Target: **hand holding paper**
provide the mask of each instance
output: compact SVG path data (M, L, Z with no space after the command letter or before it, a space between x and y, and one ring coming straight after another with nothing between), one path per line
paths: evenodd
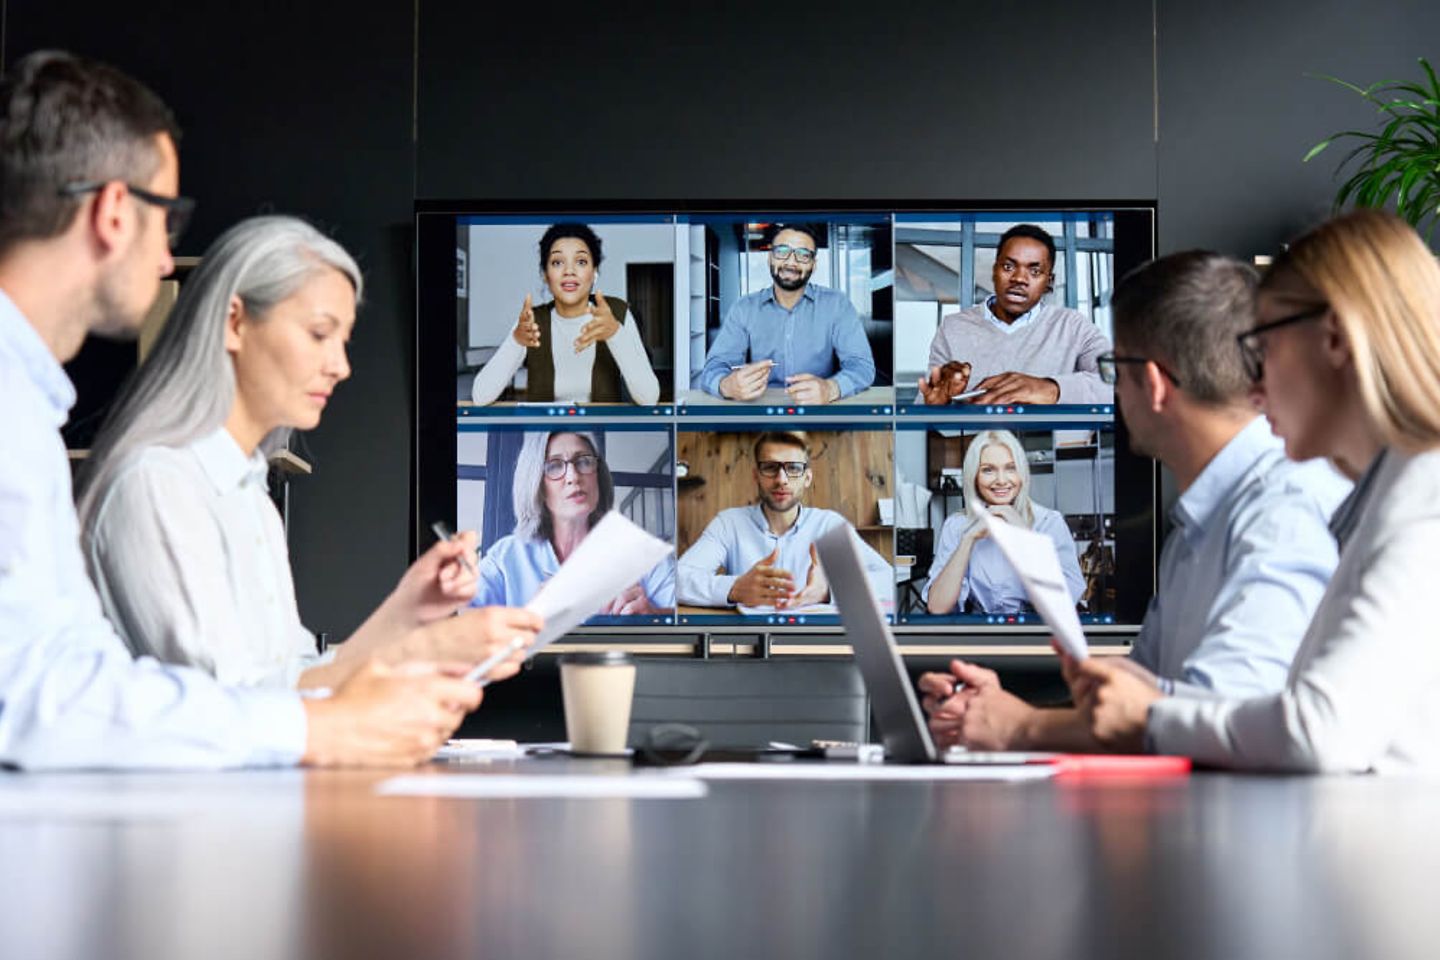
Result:
M1088 654L1087 644L1055 551L1055 544L1049 537L1011 524L985 513L981 518L988 533L1019 576L1032 603L1068 654L1078 661L1087 659Z

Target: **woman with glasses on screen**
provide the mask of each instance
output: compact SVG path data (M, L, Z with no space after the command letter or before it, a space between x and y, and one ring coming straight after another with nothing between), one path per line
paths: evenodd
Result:
M561 223L549 227L539 242L540 271L552 298L536 306L526 294L515 326L473 381L472 398L476 404L492 404L510 384L523 363L527 370L526 400L530 402L622 402L622 384L635 405L654 405L660 398L660 386L639 333L636 316L623 299L601 295L596 277L603 258L601 238L587 225Z
M203 669L230 685L332 687L374 656L392 664L408 660L478 661L516 636L533 637L539 620L524 610L490 610L455 618L450 615L473 594L475 580L463 555L474 548L473 535L436 544L407 571L396 588L352 636L324 657L316 656L315 639L300 623L282 520L268 496L266 454L283 446L291 430L315 428L334 388L351 373L345 355L363 282L353 259L341 246L295 218L272 216L246 220L220 236L186 284L152 352L117 400L79 480L78 507L87 562L108 616L134 653Z
M559 568L615 503L614 481L593 434L576 432L526 433L514 466L512 494L515 522L514 532L495 541L480 562L478 591L473 603L523 606ZM609 603L600 613L611 616L640 615L668 611L674 607L674 562L668 559Z
M987 514L1008 523L1045 534L1055 542L1058 559L1073 600L1078 600L1086 587L1069 529L1060 513L1031 501L1028 461L1017 437L1009 431L995 430L978 433L970 443L962 467L965 511L947 518L943 526L926 586L922 591L929 613L940 615L973 611L986 614L1032 613L1023 584L1008 561L987 534L981 516Z
M1294 461L1325 456L1356 485L1330 522L1340 547L1340 561L1296 654L1285 687L1278 694L1244 699L1162 698L1152 684L1093 659L1065 667L1075 697L1097 738L1114 749L1187 755L1213 765L1301 772L1440 772L1440 641L1435 628L1435 560L1440 554L1440 265L1413 229L1388 212L1357 211L1327 222L1293 243L1262 280L1256 326L1238 340L1254 385L1253 394Z

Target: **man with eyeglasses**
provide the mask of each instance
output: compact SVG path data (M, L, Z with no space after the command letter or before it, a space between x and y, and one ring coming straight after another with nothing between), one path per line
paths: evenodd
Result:
M1174 527L1162 550L1157 589L1125 665L1167 695L1245 697L1273 693L1284 686L1291 660L1339 558L1328 520L1351 487L1326 461L1292 462L1248 398L1256 369L1245 362L1235 338L1254 324L1256 279L1250 266L1212 253L1190 251L1156 260L1130 273L1117 288L1113 300L1117 350L1097 358L1098 372L1114 387L1134 452L1155 457L1172 472L1180 495L1170 514ZM1074 709L1036 709L1003 689L995 672L956 660L948 673L926 673L920 683L932 730L942 744L962 743L976 749L1099 749Z
M941 406L956 398L978 404L1066 404L1111 403L1113 388L1100 379L1095 359L1110 348L1106 339L1093 322L1077 311L1040 302L1053 287L1056 247L1050 233L1033 224L1019 224L1002 233L992 271L994 294L984 302L944 317L931 342L928 375L918 380L918 401Z
M752 402L760 399L768 387L782 388L791 403L812 405L835 402L870 387L875 381L875 363L862 323L847 295L811 282L819 246L815 229L804 225L774 225L769 231L771 286L740 298L727 313L699 376L699 386L707 393L728 400Z
M763 434L755 441L753 474L758 502L750 506L721 510L677 563L677 597L681 604L717 608L741 606L793 610L830 602L829 588L813 543L836 525L849 525L845 518L833 511L802 505L813 479L807 442L799 433L771 431ZM893 599L894 575L888 562L856 536L872 588L882 603Z
M132 338L173 264L171 248L192 204L178 196L177 128L171 111L148 89L115 69L60 52L37 52L18 60L0 81L0 408L6 415L5 457L0 458L0 765L27 768L207 768L288 765L412 764L430 756L480 698L476 685L431 671L402 675L375 663L362 667L328 697L302 700L294 690L224 687L201 671L134 659L104 616L81 554L67 458L59 432L76 394L61 365L76 354L88 333Z

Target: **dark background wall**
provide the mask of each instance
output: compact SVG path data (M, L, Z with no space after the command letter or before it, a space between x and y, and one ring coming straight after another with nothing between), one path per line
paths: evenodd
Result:
M409 233L412 201L421 198L863 198L1158 200L1161 251L1204 245L1247 256L1267 251L1327 210L1332 160L1300 165L1308 146L1336 129L1372 124L1372 114L1353 97L1304 73L1332 73L1362 82L1416 73L1416 56L1440 57L1440 4L1405 0L1364 6L1332 0L1281 0L1268 4L1152 2L989 4L959 2L849 7L729 4L700 14L661 5L611 4L575 16L537 5L402 3L338 6L308 2L154 2L139 7L86 0L5 0L4 61L53 45L109 60L145 79L175 107L183 125L182 185L202 202L181 254L198 254L230 221L265 210L304 213L328 228L360 258L370 287L351 350L355 376L305 443L317 473L293 487L292 552L302 612L310 626L342 636L359 623L408 561L413 315Z

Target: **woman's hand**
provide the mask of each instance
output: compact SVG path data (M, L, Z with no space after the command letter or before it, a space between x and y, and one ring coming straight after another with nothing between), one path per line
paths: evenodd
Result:
M658 612L658 608L652 605L641 584L637 583L627 588L601 609L600 613L604 615L612 615L616 616L649 614Z
M541 336L540 329L535 320L531 297L528 293L524 300L518 321L512 333L513 338L520 346L528 348L538 348L541 344Z
M616 334L622 328L605 298L596 286L592 290L595 302L591 312L592 319L582 327L579 335L574 342L574 349L577 354L595 343L606 341Z
M477 537L473 531L467 531L450 540L439 540L412 564L385 603L394 622L403 627L415 626L448 617L475 596L478 580L475 564Z
M1001 505L988 505L987 512L991 515L1011 525L1023 528L1028 527L1019 513L1012 505L1003 504Z

